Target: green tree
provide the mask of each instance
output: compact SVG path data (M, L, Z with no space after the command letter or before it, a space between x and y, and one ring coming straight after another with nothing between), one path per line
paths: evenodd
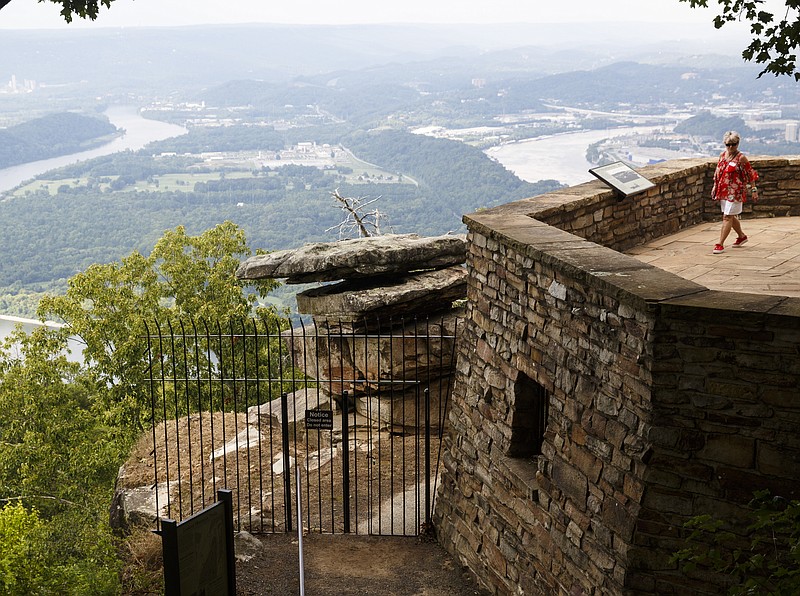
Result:
M54 317L68 324L62 334L77 337L84 345L84 359L93 382L108 389L102 393L105 402L103 411L115 422L129 428L141 429L149 411L147 344L147 324L188 319L212 321L225 327L230 321L242 319L254 313L261 319L278 324L275 309L257 307L258 296L263 297L279 284L272 281L255 283L255 292L245 292L245 285L234 276L241 258L250 254L243 231L231 222L225 222L197 236L189 236L181 226L164 234L147 258L136 251L118 263L95 265L69 279L66 295L46 296L40 303L38 314L42 320Z
M793 75L796 81L800 81L800 72L797 67L797 50L800 43L800 0L785 0L784 10L776 12L765 11L764 0L717 0L721 11L714 19L714 25L718 29L730 22L743 21L749 24L752 40L741 54L745 60L765 65L759 76L768 73L776 75ZM688 3L693 7L708 7L708 0L679 0Z
M0 588L0 592L9 595L20 595L38 592L45 579L40 576L43 540L45 533L45 526L35 510L27 510L20 502L0 507Z
M42 328L29 335L17 329L0 347L0 594L112 594L117 591L119 566L107 521L107 509L116 475L128 446L115 429L103 424L97 410L96 394L99 389L82 377L80 365L66 359L64 339L59 333Z
M108 9L114 0L50 0L51 2L62 5L61 14L67 23L72 22L73 17L88 18L92 20L96 19L99 13L100 6L104 6ZM0 0L0 9L9 4L11 0ZM38 0L38 2L44 2L47 0Z
M78 364L67 360L64 339L57 331L41 328L28 335L18 331L12 334L0 348L0 492L3 498L15 497L36 504L37 508L47 513L58 510L65 504L80 503L86 498L87 486L93 486L114 478L121 453L115 445L115 430L99 423L95 397L101 389L87 383Z
M149 256L134 253L119 263L96 265L70 279L67 295L46 297L39 306L42 317L58 316L69 325L62 329L40 328L28 335L19 328L0 343L0 594L116 594L120 592L120 563L107 517L116 475L148 413L146 322L187 317L205 317L221 329L233 329L234 322L256 313L250 328L269 329L276 343L280 338L281 321L273 310L257 307L257 297L278 285L273 282L258 283L255 293L246 291L234 274L242 256L249 254L242 230L225 222L197 236L190 236L180 227L165 233ZM246 361L249 339L244 332L224 334L226 361ZM67 337L77 337L84 343L83 363L68 357ZM188 376L171 362L178 376Z

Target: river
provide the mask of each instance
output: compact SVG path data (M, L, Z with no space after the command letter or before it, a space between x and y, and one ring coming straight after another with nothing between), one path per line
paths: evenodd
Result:
M586 151L591 144L609 138L635 134L645 134L658 130L663 130L663 126L639 126L614 129L566 133L509 143L488 149L486 153L520 178L529 182L534 182L545 179L553 179L570 186L597 179L587 170L595 166L586 160Z
M649 133L658 127L639 127L567 133L511 143L489 149L487 153L521 178L533 182L544 179L555 179L570 186L596 179L587 171L593 165L586 161L585 154L589 145L603 139L625 135ZM114 107L105 112L113 124L127 131L124 136L93 150L31 163L0 170L0 192L14 187L22 182L51 169L79 161L128 149L138 150L150 142L184 134L187 130L182 127L142 118L135 107ZM0 339L5 337L16 321L0 317ZM25 322L28 327L36 323L32 321Z
M180 126L143 118L135 106L114 106L104 112L112 124L125 130L125 134L102 146L81 152L0 169L0 193L12 189L25 181L50 170L81 161L125 150L138 150L151 142L182 135L188 132L186 128Z
M0 341L5 340L8 335L13 331L16 325L20 324L26 333L30 333L35 329L43 325L40 321L13 316L0 314ZM67 359L74 362L82 362L83 345L75 339L68 339L68 350ZM58 328L62 325L48 322L46 326L54 328Z

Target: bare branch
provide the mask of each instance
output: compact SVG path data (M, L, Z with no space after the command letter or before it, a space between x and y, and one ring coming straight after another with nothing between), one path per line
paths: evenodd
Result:
M22 495L24 496L9 497L0 499L0 503L8 503L13 501L32 500L36 499L41 500L50 500L58 502L64 504L75 506L77 504L68 500L53 496L47 495Z
M357 200L342 197L337 188L331 195L342 204L342 209L349 213L349 217L352 217L359 229L361 237L369 237L371 235L364 225L362 218L358 213L356 209L356 204Z
M339 203L340 209L346 214L342 222L325 230L327 232L336 229L340 239L351 237L355 231L358 237L368 237L381 235L380 221L386 216L376 209L367 211L368 207L379 200L381 196L368 200L364 197L351 198L342 196L337 188L331 195Z

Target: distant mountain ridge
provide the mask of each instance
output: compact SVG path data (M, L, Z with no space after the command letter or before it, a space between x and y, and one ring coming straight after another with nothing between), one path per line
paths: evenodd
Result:
M12 74L52 85L81 82L87 89L125 87L173 89L177 86L219 84L230 79L251 78L280 82L296 76L449 57L476 57L524 46L539 48L531 58L542 64L549 60L561 70L593 67L599 58L608 62L631 58L643 46L653 49L661 40L688 53L738 52L724 34L717 32L709 39L709 27L669 27L663 24L626 24L624 40L616 33L620 28L601 24L548 24L466 25L425 25L415 24L326 26L322 25L231 25L161 28L88 29L32 31L4 30L0 36L0 82ZM569 47L571 61L558 56ZM680 43L665 41L680 37Z

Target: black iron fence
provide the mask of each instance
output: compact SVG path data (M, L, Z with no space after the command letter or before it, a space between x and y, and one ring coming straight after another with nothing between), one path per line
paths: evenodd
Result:
M154 324L148 331L152 434L153 493L158 517L182 520L212 503L219 489L232 490L236 529L256 533L289 532L299 524L313 532L406 535L415 535L429 525L454 362L458 318L451 316L435 320L329 321L291 328L286 321L253 319L223 324L196 323Z

